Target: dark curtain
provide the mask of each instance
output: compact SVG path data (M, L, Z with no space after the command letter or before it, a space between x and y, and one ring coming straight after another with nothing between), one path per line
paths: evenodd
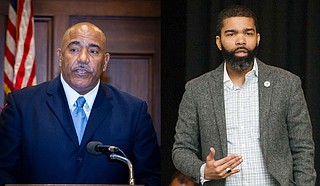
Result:
M237 1L227 0L200 0L202 1L188 0L186 1L180 0L169 1L162 1L162 70L161 104L162 110L162 141L161 145L162 153L162 167L163 185L168 185L172 174L175 170L171 160L171 151L173 142L174 130L178 114L178 108L184 89L184 85L187 81L213 69L219 65L223 60L221 55L215 44L215 27L217 14L224 8L230 5L237 4L245 5L251 9L256 13L258 18L261 37L260 45L258 53L258 58L268 64L280 67L290 71L301 78L312 121L316 148L315 166L319 175L320 172L320 134L319 136L320 128L318 124L320 121L320 101L319 97L320 87L320 63L319 59L320 47L320 1L316 0L307 0L303 1L285 0L281 1L275 0L262 1L250 0ZM320 183L319 176L316 181Z

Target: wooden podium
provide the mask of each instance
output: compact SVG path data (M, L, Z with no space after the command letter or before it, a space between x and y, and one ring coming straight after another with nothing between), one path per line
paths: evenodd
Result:
M5 184L5 186L130 186L127 184ZM136 186L144 186L142 185L133 185Z

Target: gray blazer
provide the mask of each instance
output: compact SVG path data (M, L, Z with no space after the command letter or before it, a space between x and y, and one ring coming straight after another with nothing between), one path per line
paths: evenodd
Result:
M263 154L267 168L271 175L283 186L294 185L315 185L316 175L314 167L314 144L312 136L312 127L302 87L300 78L285 70L265 64L257 59L258 66L259 86L259 107L260 135L261 145ZM216 160L227 156L227 139L224 100L223 77L223 63L218 68L199 77L190 81L186 85L186 90L182 98L179 109L179 115L176 127L175 141L173 147L172 154L173 162L177 169L199 182L201 165L205 163L206 157L210 151L210 147L214 147L216 152L215 157ZM225 180L214 181L206 182L206 185L225 185ZM265 86L266 81L270 82L270 86Z

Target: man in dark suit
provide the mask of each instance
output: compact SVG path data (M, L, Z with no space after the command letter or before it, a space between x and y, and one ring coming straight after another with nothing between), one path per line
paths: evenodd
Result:
M146 102L118 90L111 86L101 83L99 77L106 69L110 56L107 52L105 35L99 28L90 23L85 22L76 24L67 30L62 39L62 46L57 51L61 74L53 80L33 87L29 87L13 92L8 95L6 107L2 111L0 119L0 186L9 183L59 183L63 184L74 183L95 183L118 184L128 184L129 180L128 166L123 162L109 159L104 156L96 156L88 153L86 146L91 141L98 141L103 144L116 146L124 152L133 165L135 180L137 184L152 185L160 185L160 156L156 137L151 118L147 111ZM77 100L83 100L81 105Z
M256 15L244 6L232 6L222 11L218 17L216 44L221 51L225 60L219 67L203 75L188 82L180 106L172 157L176 168L199 183L206 185L221 186L257 185L262 186L315 185L316 175L314 167L314 143L312 137L312 127L301 84L300 78L289 72L279 68L267 65L255 57L260 40L260 35L258 31Z

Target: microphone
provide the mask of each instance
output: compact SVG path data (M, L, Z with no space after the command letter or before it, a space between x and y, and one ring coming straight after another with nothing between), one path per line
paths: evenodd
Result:
M129 171L129 185L134 185L134 173L133 166L131 162L126 156L124 152L119 148L115 146L113 146L103 145L101 142L97 141L92 141L87 144L87 151L92 154L95 155L100 155L103 153L104 155L108 155L110 158L111 159L120 161L125 163L126 164L127 164ZM119 153L123 155L116 154L117 151Z
M112 153L111 155L110 153L110 158L112 159L121 161L127 164L129 171L129 185L133 185L135 184L134 179L134 173L133 166L131 162L128 158Z
M97 141L92 141L87 144L87 151L92 154L97 156L103 154L107 155L108 154L112 153L120 151L119 150L119 148L115 146L103 145L101 142Z

